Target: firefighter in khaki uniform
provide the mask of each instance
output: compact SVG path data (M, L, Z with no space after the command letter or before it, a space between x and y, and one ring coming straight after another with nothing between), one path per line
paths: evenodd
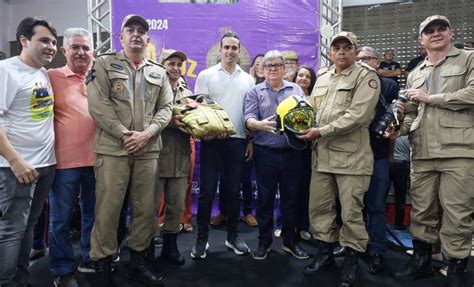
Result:
M120 211L128 188L133 218L131 222L128 244L130 251L130 268L127 278L141 282L148 286L161 286L164 281L163 276L155 274L150 267L145 264L145 259L154 259L154 245L152 241L154 234L155 218L154 191L159 153L162 147L160 133L167 126L171 116L173 95L166 72L162 66L144 57L149 38L148 33L148 23L139 15L128 15L123 19L120 35L123 51L100 56L95 63L94 72L88 76L89 111L97 124L94 152L97 153L96 167L96 195L95 220L92 232L90 257L96 262L97 278L95 282L96 286L109 286L113 284L110 269L112 257L117 251L117 230Z
M311 225L315 232L315 237L319 242L319 251L312 263L305 267L304 275L313 275L319 271L334 268L333 245L335 241L336 219L336 198L338 195L341 203L343 226L340 233L340 244L346 247L346 256L343 269L341 286L352 286L355 281L359 253L366 251L368 236L364 223L362 214L364 194L368 189L373 167L373 157L369 139L368 127L374 115L380 89L380 83L375 70L364 64L358 64L354 61L357 54L357 38L352 32L341 32L332 39L330 47L330 57L335 64L327 70L320 72L310 99L316 112L316 121L319 127L306 130L300 138L316 141L313 150L313 158L309 210Z
M180 121L183 115L174 115L168 126L162 133L163 150L160 156L159 165L158 178L156 188L156 205L159 206L160 202L161 194L164 193L165 212L164 219L164 223L161 231L163 238L163 245L160 256L175 265L182 265L186 262L184 258L180 253L177 246L177 235L180 230L180 222L184 211L186 194L188 186L188 176L190 165L191 150L189 133L185 128L185 124ZM173 100L173 104L179 103L181 99L193 95L185 86L185 82L181 76L181 68L186 59L185 53L169 49L162 49L160 56L160 62L164 65L169 77L174 96Z
M448 275L451 286L467 286L467 278L466 268L471 249L471 215L474 209L474 56L472 52L456 49L451 44L452 32L449 21L445 16L436 15L429 17L420 24L419 33L419 41L428 53L426 59L411 72L408 78L406 95L410 101L407 106L404 124L401 129L401 134L409 133L412 151L411 180L411 194L412 206L410 231L413 237L414 254L408 263L400 270L394 273L395 278L412 279L432 275L431 260L432 244L436 242L438 237L438 224L441 219L440 237L445 254L449 260ZM438 199L444 212L439 219Z

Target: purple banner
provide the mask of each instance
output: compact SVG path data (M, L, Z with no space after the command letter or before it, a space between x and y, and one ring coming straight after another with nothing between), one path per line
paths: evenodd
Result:
M183 68L183 73L193 89L198 72L217 63L220 36L225 32L230 30L239 34L241 41L240 66L247 71L254 56L272 49L282 50L293 50L298 54L299 62L317 68L317 54L319 42L319 0L286 1L266 0L238 0L231 4L203 3L162 3L158 0L112 0L112 16L113 48L117 51L121 50L121 46L118 36L122 19L128 14L132 13L141 15L149 22L151 41L146 56L153 59L158 59L162 48L181 50L187 55L188 59Z

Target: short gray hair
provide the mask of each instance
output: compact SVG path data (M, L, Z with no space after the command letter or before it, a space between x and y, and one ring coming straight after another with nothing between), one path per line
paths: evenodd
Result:
M282 53L283 52L281 52L277 50L271 50L267 52L266 52L263 58L262 63L263 64L264 64L268 61L275 59L281 59L283 64L285 63L284 57Z
M377 50L376 49L369 46L364 46L360 48L360 52L365 51L367 51L373 53L375 58L379 59L379 54Z
M63 47L65 48L69 48L70 43L69 42L70 39L76 36L83 36L87 38L92 49L93 47L93 41L91 33L87 30L83 28L69 28L64 31L63 38Z

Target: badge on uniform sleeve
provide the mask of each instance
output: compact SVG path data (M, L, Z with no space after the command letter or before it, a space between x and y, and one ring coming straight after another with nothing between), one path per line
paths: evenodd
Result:
M373 79L368 82L369 87L374 88L372 89L377 89L378 85L376 81L377 80L373 80Z
M114 87L115 91L117 92L121 92L123 89L123 85L122 87L121 83L116 83Z
M148 75L153 78L159 79L161 76L159 73L155 72L152 72Z

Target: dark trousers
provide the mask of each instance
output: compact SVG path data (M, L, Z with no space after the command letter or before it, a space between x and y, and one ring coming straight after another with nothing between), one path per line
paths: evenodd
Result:
M406 200L406 195L408 188L410 172L410 163L407 161L397 161L391 164L390 171L390 176L394 186L395 200L395 226L402 226L404 221L404 211Z
M46 248L45 239L46 234L47 216L46 212L47 208L47 204L44 204L42 211L39 217L38 216L38 221L34 228L34 232L32 249L39 250L45 249Z
M301 177L300 186L298 191L297 214L297 231L309 231L309 191L311 178L312 150L311 145L308 145L302 152L302 162Z
M249 161L245 161L240 184L242 195L242 212L244 216L252 213L253 201L254 192L252 187L251 175L254 164L253 163L253 159ZM220 213L226 216L225 195L226 194L223 190L223 183L219 187L219 207ZM219 183L225 182L222 171L219 176Z
M295 232L297 212L298 189L301 176L301 159L302 155L301 151L290 149L274 149L261 146L255 145L254 153L256 173L256 177L258 189L257 210L257 217L259 232L259 241L269 245L272 243L273 219L273 210L276 192L278 188L280 192L280 204L283 242L290 245L295 239Z
M240 192L240 184L241 176L245 160L246 141L244 139L232 138L221 140L201 141L200 154L200 192L198 202L197 218L198 232L198 236L204 238L208 238L209 226L213 202L217 188L217 184L220 171L223 172L223 197L225 201L227 220L227 228L228 234L235 234L238 230L238 221L240 210L240 202L239 198ZM221 164L223 164L222 170L220 170Z

